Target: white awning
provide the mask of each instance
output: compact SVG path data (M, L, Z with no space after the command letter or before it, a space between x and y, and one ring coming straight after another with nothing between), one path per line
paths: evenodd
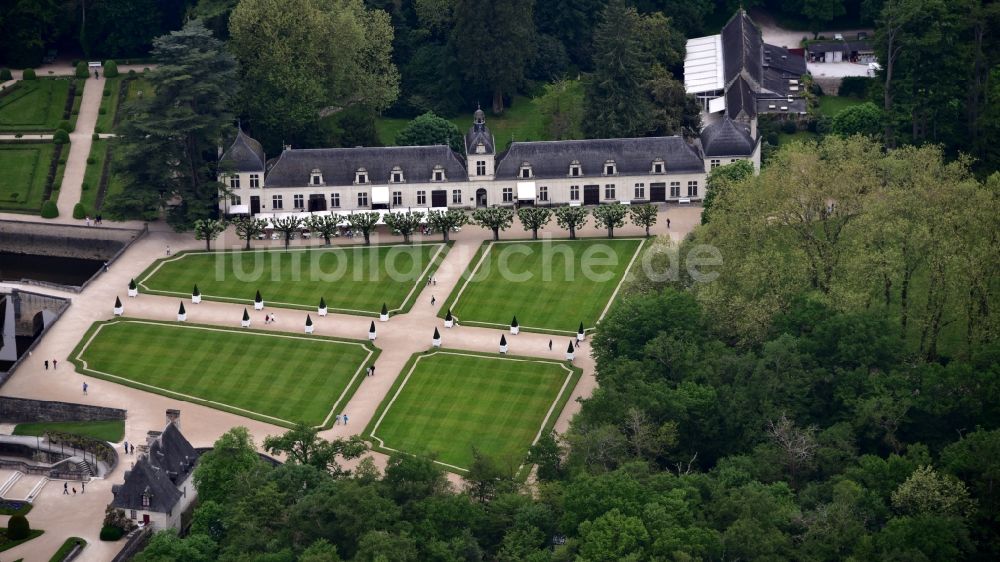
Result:
M536 186L535 182L517 182L517 200L534 200L536 197Z
M714 113L724 111L726 108L725 97L719 97L709 100L708 109L709 113Z
M229 209L229 214L234 215L245 215L249 214L249 205L231 205Z
M371 204L388 204L390 200L389 197L389 186L373 186L371 190Z

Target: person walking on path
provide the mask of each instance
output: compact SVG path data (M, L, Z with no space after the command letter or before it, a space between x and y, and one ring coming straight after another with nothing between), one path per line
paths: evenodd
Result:
M85 223L87 227L90 227L91 225L91 220L88 214L85 218Z
M85 482L81 482L81 494L85 493Z
M376 366L372 365L370 367L370 375L368 375L373 377L375 372L375 367Z
M171 255L171 251L169 243L166 247L166 255L169 256Z
M49 368L49 361L47 360L45 360L44 363L45 370L48 370Z
M52 360L53 370L56 370L57 366L57 360L55 359Z
M68 483L65 483L64 481L64 488L63 495L69 495L68 488Z
M125 454L128 454L129 448L129 444L126 440L124 443L124 450Z
M73 493L74 497L77 493L77 491L75 487L72 488Z
M344 414L343 415L343 420L345 427L348 423L348 417L346 413Z
M436 303L436 296L432 295L431 303L434 307Z
M436 286L436 277L432 277L432 285Z
M553 347L553 343L551 339L548 342L548 347L549 351L551 351Z
M88 385L85 381L82 386L83 394L86 395L88 394Z
M109 266L108 262L104 262L103 268L104 272L108 272L109 270Z
M669 217L667 218L666 219L666 224L669 231L671 225L671 221Z

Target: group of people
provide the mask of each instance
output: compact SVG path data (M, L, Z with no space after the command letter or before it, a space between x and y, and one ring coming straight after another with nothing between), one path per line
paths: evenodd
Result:
M56 370L58 362L55 358L51 360L53 370ZM48 370L49 368L50 361L45 359L44 364L45 370Z
M335 415L335 425L339 425L342 421L343 425L348 425L348 415L345 413L340 415Z
M276 318L275 314L271 313L269 313L265 315L265 324L271 324L276 322Z
M64 482L64 488L63 495L69 495L70 486L68 486L68 482ZM81 493L85 493L85 486L86 482L81 481ZM76 495L77 491L75 487L72 487L72 495Z
M125 441L123 446L125 454L134 455L134 453L135 449L134 444L130 444L128 441Z
M85 222L88 227L92 225L92 224L97 225L102 225L103 221L102 215L99 214L94 217L93 221L89 215L85 217Z

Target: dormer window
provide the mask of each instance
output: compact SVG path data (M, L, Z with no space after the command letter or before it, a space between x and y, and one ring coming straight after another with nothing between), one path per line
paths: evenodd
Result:
M403 183L403 174L401 169L399 166L395 166L391 172L391 183Z
M475 149L475 153L479 154L483 154L486 153L486 148L484 144L480 142L476 145Z
M523 179L528 179L532 177L532 168L529 162L523 162L520 169L519 177Z
M604 175L608 176L612 176L616 174L616 166L614 160L607 160L604 165Z
M658 159L654 160L652 166L652 173L656 174L660 174L664 173L665 167L663 160L658 158Z
M151 493L147 490L141 495L141 504L143 508L149 508L151 504Z
M323 185L323 179L322 172L318 169L313 169L310 174L310 185Z
M437 182L445 181L445 176L443 166L437 164L434 168L432 176L433 180Z
M365 168L359 168L356 172L356 184L364 184L368 183L368 174Z
M582 175L582 170L579 161L575 160L570 164L569 176L574 177L578 177Z

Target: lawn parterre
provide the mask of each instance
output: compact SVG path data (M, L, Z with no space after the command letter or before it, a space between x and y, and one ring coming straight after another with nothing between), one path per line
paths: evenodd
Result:
M43 422L21 423L16 425L12 434L24 436L41 436L48 432L58 432L84 436L115 443L120 442L124 434L124 420L112 420L110 421L85 421L63 422Z
M56 146L50 142L42 142L34 143L20 142L0 145L0 209L27 212L37 212L40 208L43 200L48 172Z
M19 81L0 98L0 132L48 132L56 129L64 114L71 82L65 79L40 78L36 80Z
M443 258L448 245L437 243L412 245L319 247L217 252L182 252L175 256L157 261L137 280L143 292L172 296L190 296L196 283L204 299L251 304L258 289L266 304L314 311L323 297L329 310L364 315L377 315L385 302L392 313L408 310L417 294L416 287Z
M579 379L581 370L567 363L522 357L492 355L452 350L441 350L414 355L407 363L364 433L378 448L389 453L396 451L430 457L453 471L464 472L473 460L473 448L498 460L522 463L530 447L543 432L551 429Z
M84 336L71 357L79 372L99 378L288 427L298 422L325 427L331 425L333 412L347 403L362 380L364 367L374 362L379 350L365 342L323 337L127 319L95 323Z
M487 327L507 327L516 314L521 329L560 334L575 334L581 321L587 330L592 329L600 319L639 252L644 241L636 239L580 239L531 241L485 242L470 264L469 269L441 309L440 316L444 316L449 308L461 323Z

